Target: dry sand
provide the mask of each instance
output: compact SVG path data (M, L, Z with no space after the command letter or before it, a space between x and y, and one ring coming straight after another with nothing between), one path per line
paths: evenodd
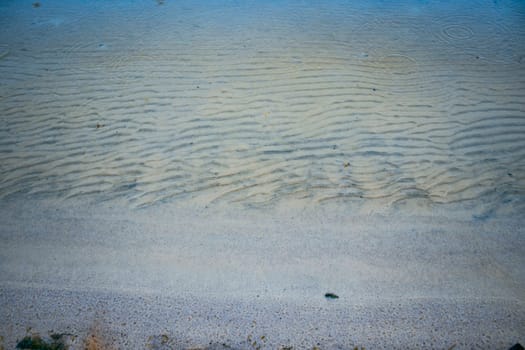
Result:
M525 343L525 219L525 6L522 1L404 1L388 2L308 1L49 1L34 7L31 1L2 1L0 9L0 338L7 350L28 332L73 334L76 348L91 330L119 348L277 348L281 347L335 349L374 348L507 348L517 342ZM338 300L325 299L327 291L339 295Z

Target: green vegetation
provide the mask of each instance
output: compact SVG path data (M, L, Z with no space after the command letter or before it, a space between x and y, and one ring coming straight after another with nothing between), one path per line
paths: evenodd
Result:
M62 334L52 334L50 343L43 339L38 335L26 336L18 343L16 347L17 349L34 350L67 350L67 346L62 342Z

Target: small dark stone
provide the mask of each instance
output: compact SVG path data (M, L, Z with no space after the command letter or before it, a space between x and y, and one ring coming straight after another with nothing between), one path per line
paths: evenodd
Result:
M510 348L508 349L511 350L525 350L525 348L519 343L517 343Z
M339 296L333 293L325 293L325 298L330 299L338 299L339 297Z

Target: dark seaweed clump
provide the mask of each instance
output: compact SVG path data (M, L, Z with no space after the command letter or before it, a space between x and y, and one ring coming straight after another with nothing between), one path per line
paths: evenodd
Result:
M52 334L49 342L43 339L38 335L26 336L18 343L16 347L17 349L34 350L67 350L67 346L63 343L61 334Z

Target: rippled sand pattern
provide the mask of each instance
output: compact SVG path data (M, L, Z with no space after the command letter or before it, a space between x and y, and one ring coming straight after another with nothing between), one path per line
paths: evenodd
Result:
M484 1L439 5L437 1L398 2L394 4L366 2L217 2L167 1L160 5L155 1L67 2L46 0L38 9L20 1L1 4L0 71L0 199L18 195L123 199L133 206L145 206L160 202L225 203L268 205L287 199L317 203L362 201L375 198L387 204L419 198L431 204L484 199L494 204L524 200L525 188L525 4L521 1Z

